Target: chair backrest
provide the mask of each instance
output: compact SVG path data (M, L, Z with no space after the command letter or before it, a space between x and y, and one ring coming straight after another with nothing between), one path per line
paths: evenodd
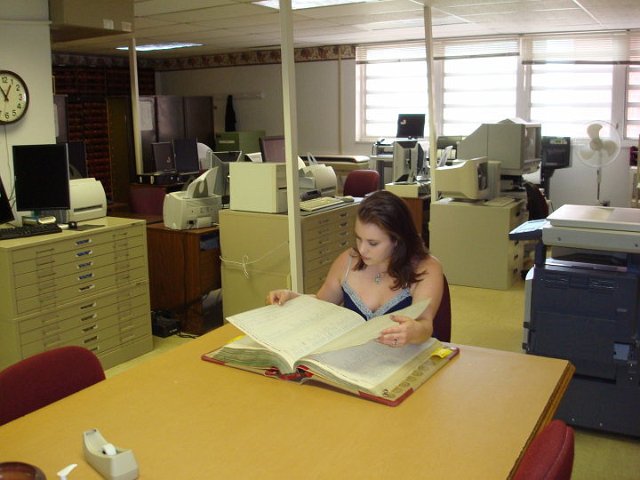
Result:
M574 453L574 431L561 420L555 419L550 422L533 440L526 450L513 478L515 480L570 480L572 472Z
M75 346L66 346L37 354L22 360L0 372L0 425L15 419L47 405L105 379L104 371L97 357L90 351L84 348Z
M356 197L363 197L368 194L380 189L380 174L375 170L352 170L346 177L343 187L343 194Z
M433 336L441 341L448 342L451 340L451 304L449 286L446 277L444 277L443 295L437 312L433 321Z
M529 220L544 219L549 215L549 208L545 197L540 189L535 185L529 182L524 182L527 198L527 207L529 214Z

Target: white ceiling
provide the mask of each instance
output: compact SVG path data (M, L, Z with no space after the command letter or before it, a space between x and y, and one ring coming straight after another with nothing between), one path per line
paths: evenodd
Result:
M254 5L248 0L134 0L134 35L137 45L171 41L186 41L204 43L202 47L139 55L150 58L187 56L276 47L280 45L280 25L278 12L270 8ZM434 38L527 33L629 29L640 29L640 0L425 0L432 8L432 30ZM293 12L295 47L370 43L424 38L423 0L381 0L375 2L299 10ZM115 47L128 44L127 34L53 43L53 51L112 55L117 54Z

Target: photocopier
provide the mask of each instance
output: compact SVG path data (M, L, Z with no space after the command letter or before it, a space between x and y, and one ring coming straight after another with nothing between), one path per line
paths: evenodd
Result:
M537 239L535 266L528 272L525 284L524 350L530 354L567 359L577 368L555 416L572 425L640 437L640 373L638 363L640 352L640 209L577 205L563 205L544 220L527 222L510 233L510 239ZM535 228L526 226L535 222Z

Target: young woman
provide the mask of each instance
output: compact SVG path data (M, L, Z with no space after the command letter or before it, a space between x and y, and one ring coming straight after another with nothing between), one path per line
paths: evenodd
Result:
M429 306L415 318L397 315L391 317L397 324L380 332L379 342L396 348L411 343L420 343L429 339L433 331L433 318L438 309L442 297L444 281L442 268L438 260L428 253L414 225L407 206L399 197L385 190L373 193L363 200L359 207L355 224L356 246L342 253L333 263L323 285L317 293L317 298L335 303L358 312L367 320L376 316L392 312L426 299L431 299ZM299 295L289 290L278 290L268 293L267 302L271 304L281 304Z

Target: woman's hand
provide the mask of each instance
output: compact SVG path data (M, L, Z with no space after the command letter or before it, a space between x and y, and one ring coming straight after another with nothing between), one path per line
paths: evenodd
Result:
M415 320L407 316L392 315L391 319L398 324L388 328L380 332L380 335L377 339L378 342L392 347L400 347L409 344L417 344L426 341L431 335L422 321Z
M299 296L300 295L290 290L284 289L279 290L270 291L265 300L266 304L271 304L282 305L288 301Z

